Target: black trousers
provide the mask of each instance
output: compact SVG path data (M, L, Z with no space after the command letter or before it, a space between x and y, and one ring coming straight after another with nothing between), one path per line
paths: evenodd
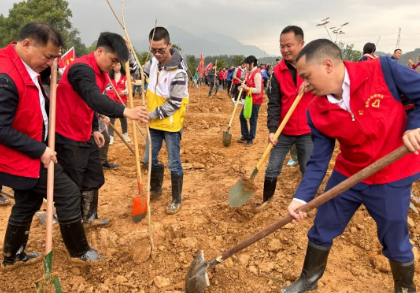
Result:
M107 131L108 130L104 130L104 131L100 133L104 136L105 143L103 147L101 148L100 149L100 158L101 164L105 164L107 162L110 139L110 136Z
M58 162L62 165L64 171L77 185L81 192L88 191L99 190L105 181L102 167L100 157L99 149L96 143L91 143L90 146L83 147L66 144L62 144L56 143L56 149Z
M227 93L230 94L231 87L232 81L227 81Z
M233 90L232 88L234 99L235 97L235 102L238 98L241 99L245 99L245 95L246 95L245 91L242 91L242 93L240 97L239 98L239 94L240 90L238 89L241 84L239 83L234 85L233 86Z
M79 189L76 185L64 172L62 167L60 164L56 164L54 170L54 200L57 214L57 218L61 221L71 219L80 215L80 201L81 197ZM39 180L35 186L29 190L22 190L14 189L15 204L13 205L10 217L17 221L26 222L30 222L35 214L40 208L43 202L43 198L46 198L47 194L47 169L42 168Z

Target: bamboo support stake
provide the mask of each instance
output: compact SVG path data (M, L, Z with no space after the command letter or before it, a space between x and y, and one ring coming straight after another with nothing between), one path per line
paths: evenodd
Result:
M150 202L150 187L151 173L152 159L151 153L152 147L149 127L147 122L146 127L148 136L149 150L149 157L148 171L147 194L147 208L148 206L147 213L148 223L149 237L151 249L151 254L152 254L154 247L152 232L151 225ZM132 44L127 31L125 22L124 9L124 0L122 0L122 15L123 21L122 24L108 0L107 1L113 13L119 24L120 24L124 31L132 52L135 58L140 70L141 74L142 84L141 93L143 105L146 105L145 101L144 86L144 72L141 64L138 59L137 55L136 55Z

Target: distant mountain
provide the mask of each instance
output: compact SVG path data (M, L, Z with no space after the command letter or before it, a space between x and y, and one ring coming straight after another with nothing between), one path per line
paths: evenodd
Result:
M232 55L254 55L258 58L270 55L257 47L252 45L245 45L230 37L224 35L212 33L204 34L200 36L195 35L177 27L172 26L167 28L170 34L172 43L181 46L183 54L194 55L198 58L202 52L204 56L221 55L221 54ZM142 40L140 41L134 41L134 46L138 52L148 51L149 45L148 40Z

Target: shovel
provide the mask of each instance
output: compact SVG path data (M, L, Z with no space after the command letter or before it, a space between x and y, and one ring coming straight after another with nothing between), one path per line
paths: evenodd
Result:
M136 223L140 222L144 218L146 217L148 208L147 201L147 197L142 193L143 186L141 180L141 169L140 164L139 153L138 140L136 130L136 122L132 119L133 135L134 146L135 154L136 165L137 179L138 189L139 195L133 199L132 219ZM129 77L127 80L127 87L129 99L130 108L134 108L134 104L133 100L131 79ZM126 72L130 72L130 69L128 61L125 64Z
M226 131L223 131L223 144L225 147L229 147L231 143L232 135L229 131L231 127L236 110L239 103L240 98L239 97L241 96L243 89L241 89L239 93L238 99L236 100L233 112L227 129Z
M249 179L240 178L237 182L232 188L229 193L229 202L230 206L234 207L238 207L244 204L252 197L256 190L253 181L259 170L269 154L273 146L270 142L257 165L254 169ZM299 94L295 99L292 105L274 135L274 141L278 138L301 99L304 93L302 89Z
M185 288L187 293L202 293L210 284L207 273L207 269L211 268L229 258L234 254L244 249L277 230L287 224L291 222L294 218L288 214L288 215L280 219L264 229L248 238L229 250L225 252L208 263L205 262L204 254L203 250L199 252L191 264L185 278ZM408 153L408 149L403 145L389 154L375 162L365 168L316 198L296 210L296 212L307 212L317 207L338 195L358 183L371 176L380 170L399 159Z
M120 138L124 143L133 155L135 155L135 152L132 148L127 142L124 137L115 127L115 126L110 123L109 123L108 127L109 125L113 130ZM107 118L104 115L100 114L98 115L103 119Z
M57 275L53 276L52 273L52 260L53 256L52 247L53 219L53 213L54 205L53 201L54 189L54 162L50 161L48 166L47 181L47 206L46 229L45 259L44 264L44 271L45 269L44 277L36 282L35 286L38 293L43 293L52 292L61 293L63 292ZM55 58L51 69L50 98L49 132L48 141L48 147L54 151L55 147L56 100L57 74L57 58Z
M36 214L43 225L46 226L46 221L47 223L46 216L47 218L46 212L37 212ZM0 194L8 197L12 199L14 199L14 194L9 193L5 191L1 190L0 193ZM56 224L58 221L55 209L54 207L53 216L53 224ZM43 201L46 203L47 201L44 197Z

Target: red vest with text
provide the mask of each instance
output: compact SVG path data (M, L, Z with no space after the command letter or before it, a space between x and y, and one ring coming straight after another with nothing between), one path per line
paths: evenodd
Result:
M26 135L31 138L40 142L42 142L43 120L40 103L39 92L38 88L33 82L23 63L17 54L13 46L16 43L10 43L7 47L0 49L0 73L6 73L14 82L18 91L19 99L14 119L12 123L12 128ZM22 153L4 146L0 143L0 172L22 177L39 178L40 172L40 158L33 159Z
M252 94L253 101L253 105L261 105L263 102L263 95L264 91L263 87L262 76L261 77L261 92L257 94ZM261 74L260 69L257 68L251 75L248 75L246 82L248 87L255 88L255 83L254 78L257 73Z
M328 101L326 97L316 97L311 103L309 107L310 116L315 127L326 136L337 139L340 145L340 152L337 157L335 165L335 170L348 177L356 173L401 146L407 118L401 102L395 100L388 88L383 75L379 59L375 59L370 62L345 62L350 80L350 108L353 114ZM362 182L368 184L384 184L405 178L420 172L420 157L413 154L408 154L365 180Z
M298 75L296 76L297 85L295 85L291 74L283 58L281 62L276 66L274 68L274 74L280 86L281 96L281 111L279 125L280 125L293 103L298 94L299 89L303 81ZM309 92L304 94L299 103L290 117L282 132L283 134L292 136L308 134L310 133L310 129L307 123L307 118L306 114L309 104L315 96Z
M127 77L122 75L121 75L120 79L117 84L115 79L111 79L111 81L114 87L117 91L118 93L126 89L126 85ZM106 92L106 95L113 100L121 104L121 102L120 100L113 89L112 88ZM120 95L121 98L125 105L127 105L127 96L125 95Z
M93 52L88 55L83 56L77 59L66 68L57 88L57 117L56 132L67 138L81 142L85 142L89 140L92 134L92 123L94 112L76 92L68 80L68 73L70 68L76 64L81 63L86 64L94 70L95 74L96 83L101 93L103 93L108 82L106 73L102 72L97 65Z
M236 77L239 79L241 79L242 73L242 71L240 67L238 67L237 73ZM237 80L233 78L235 77L232 77L233 81L233 84L236 84L241 83Z

